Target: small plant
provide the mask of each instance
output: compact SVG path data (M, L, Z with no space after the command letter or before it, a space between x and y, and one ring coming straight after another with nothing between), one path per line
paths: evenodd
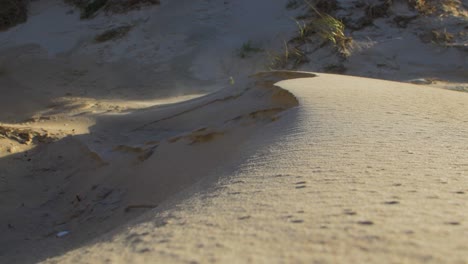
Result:
M430 33L431 42L440 45L446 45L454 42L454 38L455 38L453 34L446 31L446 29L442 30L432 30Z
M234 77L230 76L229 79L229 81L230 85L234 85L235 84L235 80Z
M435 12L436 11L436 7L432 4L430 3L426 0L408 0L408 3L409 5L420 13L424 15L429 15Z
M451 33L450 33L446 31L448 30L445 29L441 30L432 30L428 31L421 35L420 36L421 41L425 43L432 43L438 45L445 46L449 46L455 42L455 35Z
M316 17L312 19L312 20L308 26L312 30L317 33L320 37L326 41L330 41L337 49L342 55L346 57L349 56L349 47L352 41L353 40L345 35L345 27L343 23L337 19L328 14L319 11L312 5L306 1L309 5L312 11L316 13Z
M251 41L246 41L241 47L238 52L239 57L242 58L246 58L250 56L253 53L263 52L263 49L259 48L254 46Z
M285 47L284 52L285 53L275 53L277 52L272 53L268 53L268 54L270 58L270 63L268 67L269 71L270 70L284 69L286 66L288 62L289 56L289 49L287 44L285 40L284 43Z
M121 27L114 28L106 31L101 34L100 34L95 37L95 41L99 43L105 42L110 40L122 38L123 37L131 30L132 26L119 26Z
M319 18L313 20L311 24L313 28L318 34L321 38L332 43L338 50L342 55L346 56L350 55L349 54L348 48L352 40L351 38L345 36L344 31L344 24L331 16L326 14L322 14Z
M307 61L307 59L304 52L299 49L300 48L294 47L290 47L286 41L284 41L284 51L281 53L269 53L270 59L271 57L270 63L268 67L269 70L276 70L289 68L292 69Z
M457 16L461 15L465 17L464 13L466 12L466 5L464 0L460 1L461 0L407 0L409 6L413 8L423 15L436 15L434 14L440 15L453 14Z
M299 35L298 39L304 42L309 35L310 33L310 29L307 24L303 21L295 20L296 23L298 27L298 31Z

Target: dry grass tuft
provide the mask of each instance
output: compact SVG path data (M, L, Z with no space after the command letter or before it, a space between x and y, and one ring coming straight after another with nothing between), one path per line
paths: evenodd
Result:
M326 14L320 13L318 17L312 20L312 21L309 25L323 40L331 42L337 49L340 54L346 57L349 55L349 47L352 42L351 38L346 36L344 32L345 28L344 24L340 21L330 15Z
M422 14L427 15L434 13L436 10L436 6L426 0L408 0L408 4L417 11Z
M322 1L315 2L315 5L305 0L311 11L312 15L312 19L308 25L311 30L319 35L323 40L331 42L337 49L340 54L345 57L349 56L349 48L352 42L352 38L345 36L345 26L342 22L331 15L320 10L319 5ZM336 8L335 5L331 4L332 7ZM334 4L334 1L329 2Z
M268 67L270 70L291 69L296 69L300 65L308 61L306 54L297 47L293 47L284 42L284 49L282 52L274 53L269 53L270 59L270 63Z
M467 10L466 4L464 4L462 0L407 0L409 5L423 15L443 15L447 14L458 15L466 16Z
M334 0L329 1L321 0L316 0L311 3L307 0L303 0L308 10L306 14L299 17L295 21L298 28L298 35L287 42L285 42L283 51L279 52L269 52L270 62L268 66L269 70L290 69L295 69L302 64L309 61L306 55L309 51L305 52L304 46L315 42L322 47L330 43L335 48L339 55L345 58L349 56L352 39L345 34L345 25L339 20L334 17L330 14L339 9L338 1ZM289 2L296 4L296 1Z
M454 34L450 33L445 30L432 30L422 35L421 36L421 40L426 43L432 43L440 45L444 45L444 46L455 42L455 38Z

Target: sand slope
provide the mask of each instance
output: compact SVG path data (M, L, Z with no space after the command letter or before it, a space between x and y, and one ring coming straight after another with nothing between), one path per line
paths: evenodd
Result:
M66 254L46 261L51 263L78 262L147 263L152 261L181 263L232 262L278 263L287 262L328 263L466 263L468 257L467 220L468 126L468 94L399 83L360 78L319 74L318 77L284 81L277 84L293 93L299 99L299 106L285 112L280 119L258 130L255 135L237 147L241 154L228 166L222 166L211 176L144 215L132 224L107 234L96 241Z
M240 147L243 142L264 125L279 120L281 112L299 104L293 94L272 85L283 78L313 76L307 73L291 73L286 76L253 76L248 83L236 85L209 95L184 102L157 106L125 113L90 116L94 120L87 133L64 135L52 134L54 126L60 124L62 119L41 122L41 129L19 125L0 126L1 144L10 145L11 153L6 152L0 161L2 185L0 196L0 225L4 234L0 240L0 261L5 262L36 262L44 258L60 254L88 242L92 239L159 205L170 197L210 174L218 168L236 162L243 154ZM62 231L71 232L65 239L57 239L55 235ZM70 127L82 129L90 124L73 122Z
M305 12L303 8L287 9L288 0L267 0L207 1L173 0L123 14L99 14L91 20L79 20L79 11L59 0L31 1L28 21L0 33L0 234L0 263L53 263L252 262L465 263L467 259L466 188L468 141L467 94L433 89L429 87L334 75L284 72L250 74L267 69L275 55L284 55L285 43L299 33L295 18ZM351 32L354 40L352 56L344 61L332 46L319 41L310 41L305 47L310 60L299 68L304 71L347 70L348 74L411 82L466 91L466 35L463 30L467 15L416 17L404 28L393 21L399 15L416 15L401 1L395 1L388 15L374 20L373 25ZM423 42L420 35L434 29L457 33L460 41L446 46ZM361 13L355 2L342 0L336 14L358 20ZM104 42L97 42L96 37L119 26L132 26L127 35ZM62 231L70 232L63 237L56 237Z

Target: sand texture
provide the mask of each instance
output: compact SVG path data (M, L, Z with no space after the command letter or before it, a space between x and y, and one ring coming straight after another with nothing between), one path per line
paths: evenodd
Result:
M80 19L80 10L62 0L43 0L29 2L27 21L0 31L0 263L393 263L441 263L468 264L468 111L467 2L458 0L422 1L436 11L420 10L405 0L313 1L321 11L343 21L345 42L332 41L312 26L322 17L305 4L292 0L250 0L222 1L162 0L157 4L116 12L98 11L89 19Z
M467 257L467 180L468 120L465 114L467 110L468 94L378 80L322 74L317 76L279 82L277 85L294 94L300 104L281 113L275 122L269 121L244 140L239 141L243 132L230 132L231 138L213 137L213 142L198 146L185 142L168 148L163 159L171 159L171 153L178 153L171 161L179 160L193 178L198 173L189 167L194 161L198 166L216 162L220 154L216 149L231 153L230 161L202 172L210 175L188 189L165 201L136 220L62 256L45 260L51 263L91 263L111 261L117 263L146 263L156 259L163 262L311 262L324 263L347 262L412 263L466 263ZM181 176L174 167L164 169L164 164L157 165L157 151L150 165L160 175L171 175L171 183ZM264 73L256 77L273 80L277 77L306 77L288 73ZM188 148L195 148L200 160L186 162ZM240 97L232 101L240 108L246 109L250 104ZM130 180L136 185L152 177L148 175ZM68 239L78 236L85 231L75 227ZM283 92L277 98L281 102L292 95ZM57 238L47 238L42 243L57 243ZM152 186L155 198L161 190ZM139 196L144 189L137 189L132 193ZM222 109L225 101L217 106Z

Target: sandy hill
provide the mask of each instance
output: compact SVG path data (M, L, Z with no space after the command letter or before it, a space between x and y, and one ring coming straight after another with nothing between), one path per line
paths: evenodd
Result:
M273 1L269 0L207 1L82 1L40 0L1 12L20 16L0 32L0 248L0 263L232 263L467 263L468 126L467 59L467 3L463 1Z

